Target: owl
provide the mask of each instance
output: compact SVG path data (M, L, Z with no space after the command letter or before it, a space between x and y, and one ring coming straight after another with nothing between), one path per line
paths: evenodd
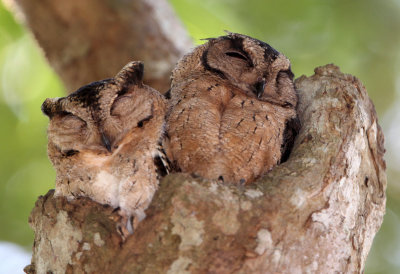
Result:
M293 73L288 59L269 45L263 42L241 34L231 33L225 36L210 39L204 44L197 47L178 62L172 74L169 109L167 115L167 133L166 150L172 164L179 170L209 179L231 183L248 184L270 171L274 166L287 159L298 128L298 122L296 112L297 96L293 83Z
M56 171L56 179L55 196L64 196L71 200L77 197L88 197L99 203L118 208L129 232L132 233L132 219L134 226L145 217L144 211L148 206L158 186L159 177L164 175L167 171L163 154L160 148L165 124L166 104L165 98L157 91L143 84L143 64L139 62L130 62L113 78L87 84L65 98L46 99L42 106L42 112L50 118L48 129L48 155Z

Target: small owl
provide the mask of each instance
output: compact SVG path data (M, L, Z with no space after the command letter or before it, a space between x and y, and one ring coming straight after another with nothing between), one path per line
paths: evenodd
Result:
M170 93L171 101L167 116L167 153L174 166L179 170L211 179L235 183L248 184L266 173L288 157L296 133L297 123L296 113L297 95L292 81L293 77L289 60L266 43L244 35L231 33L226 36L208 40L208 42L196 48L180 60L172 74L172 83Z
M66 97L53 99L46 99L42 106L42 110L50 119L48 130L48 155L56 170L56 196L64 196L70 199L81 196L88 197L97 202L119 208L130 232L132 227L132 217L134 217L134 226L145 216L144 211L148 206L157 188L159 176L165 174L166 168L161 164L163 156L160 146L165 122L166 102L163 96L157 91L143 84L143 64L139 62L130 62L113 78L92 83L83 87Z

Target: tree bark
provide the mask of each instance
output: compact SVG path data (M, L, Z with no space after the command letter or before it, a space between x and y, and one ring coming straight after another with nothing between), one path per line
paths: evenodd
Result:
M88 83L114 76L124 65L133 60L144 61L145 67L144 82L163 93L169 89L170 83L170 74L177 60L188 51L192 44L185 30L166 0L146 0L124 1L96 0L74 0L62 1L40 0L6 0L16 2L16 12L22 20L26 23L44 52L50 64L61 78L69 92L73 92L78 88Z
M54 198L52 191L37 201L30 218L30 223L35 232L32 262L25 270L29 273L85 273L305 273L362 272L374 237L381 224L385 209L386 181L382 130L378 124L376 113L364 87L357 78L340 72L338 67L330 64L316 69L312 77L301 76L295 83L299 96L298 113L302 126L289 159L275 168L263 178L249 186L226 185L183 174L171 174L164 178L148 210L146 219L140 223L134 234L123 240L118 232L117 225L119 217L112 209L83 198L69 202L62 198Z

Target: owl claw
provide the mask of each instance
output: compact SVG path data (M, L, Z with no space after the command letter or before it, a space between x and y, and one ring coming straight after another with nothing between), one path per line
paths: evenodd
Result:
M121 215L122 218L121 219L117 226L118 231L121 236L123 238L124 242L128 236L134 233L135 223L135 218L132 216L129 217Z
M111 151L111 144L109 139L105 134L103 131L101 134L101 137L103 144L110 153Z
M129 218L128 218L126 226L126 228L130 234L133 234L134 230L133 221L134 221L134 217L132 216Z
M117 226L117 230L121 237L124 242L126 239L130 234L129 232L124 225L118 224Z

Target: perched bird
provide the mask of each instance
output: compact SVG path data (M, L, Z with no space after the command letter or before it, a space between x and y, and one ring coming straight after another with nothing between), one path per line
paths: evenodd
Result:
M166 101L160 93L142 83L143 73L143 64L139 62L130 62L113 78L92 83L83 87L66 97L51 99L46 99L42 106L42 110L50 119L48 130L48 155L56 171L56 196L64 196L70 199L81 196L88 197L101 204L106 204L119 209L128 230L132 233L132 217L134 226L145 217L144 211L148 206L158 186L159 176L165 174L167 170L160 160L164 157L160 147L165 123Z
M178 170L211 179L234 183L248 184L266 173L288 157L298 126L296 111L297 96L293 83L293 75L288 58L263 42L241 34L229 33L228 35L208 40L205 44L199 46L180 60L172 73L172 81L170 93L171 98L167 118L167 134L166 149L171 162Z

